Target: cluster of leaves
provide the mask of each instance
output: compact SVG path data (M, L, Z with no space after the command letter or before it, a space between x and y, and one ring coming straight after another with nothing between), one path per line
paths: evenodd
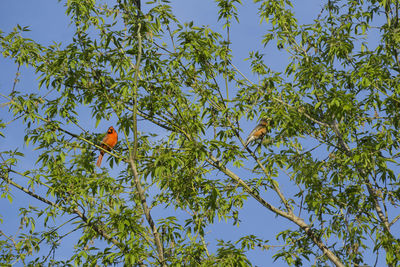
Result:
M18 64L33 67L40 76L39 87L46 89L44 94L24 94L14 87L9 95L1 94L14 120L21 119L25 126L25 143L34 145L38 153L35 168L24 172L20 166L21 151L0 151L1 196L11 198L9 191L15 188L40 201L40 206L20 210L22 235L13 235L1 232L1 262L8 263L22 260L26 264L57 263L50 255L59 247L62 239L77 230L80 234L73 256L59 264L194 265L252 265L245 252L259 247L270 249L268 242L256 236L242 236L238 241L220 240L214 251L207 241L214 238L204 230L218 218L240 224L239 214L248 197L258 202L267 214L282 216L294 226L275 235L283 244L274 256L298 267L308 260L320 264L330 261L338 266L367 264L365 254L385 251L387 264L395 266L400 262L400 242L391 228L399 219L400 189L395 169L399 145L399 111L398 4L385 1L327 1L312 24L299 25L291 1L257 1L260 21L269 25L262 41L265 46L286 51L290 58L282 73L270 69L260 51L249 51L250 69L260 82L255 83L232 64L229 35L234 20L239 23L238 8L242 1L217 0L218 13L227 37L204 26L180 22L174 15L167 1L153 1L140 8L140 1L120 0L113 4L104 4L94 1L71 0L66 3L67 14L72 20L76 31L70 44L43 46L23 37L27 28L17 27L10 33L0 35L1 53ZM97 123L114 118L120 135L119 144L110 154L110 165L116 174L94 170L95 152L100 136L82 129L80 117L82 110L89 111ZM254 151L244 150L239 121L271 117L274 123L265 142ZM186 214L152 219L158 207ZM51 253L38 257L31 256L42 248L45 241ZM289 193L280 188L276 176L294 188ZM27 183L16 183L12 177L27 177ZM377 44L369 44L371 36L380 38ZM36 230L38 219L43 217L43 225ZM53 227L48 221L64 221ZM372 30L377 27L382 31L380 35ZM385 18L383 25L375 24ZM257 229L260 235L265 229Z

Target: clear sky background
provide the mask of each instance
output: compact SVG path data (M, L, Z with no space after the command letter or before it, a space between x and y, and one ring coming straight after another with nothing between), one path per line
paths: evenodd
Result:
M28 37L44 45L49 45L54 42L66 44L71 42L74 28L70 25L70 19L65 15L64 0L61 4L55 0L1 0L0 5L0 30L6 33L10 32L17 24L30 27L31 31L24 33L24 37ZM230 33L231 47L234 56L233 63L245 74L252 78L257 82L256 77L251 76L249 65L245 60L248 56L250 51L260 51L266 55L268 67L276 71L283 71L288 61L288 55L284 52L279 52L270 46L264 47L261 43L263 34L267 33L267 25L259 23L256 6L253 2L244 0L245 5L239 6L239 23L233 22ZM209 234L216 238L236 240L240 237L247 234L254 234L264 239L270 240L269 245L281 245L282 241L276 241L275 236L278 232L289 227L296 229L294 225L268 211L253 200L248 200L243 208L240 215L241 223L239 228L223 222L208 228ZM209 25L211 29L224 33L221 22L217 22L218 15L215 1L205 0L200 1L188 0L176 0L171 3L174 13L179 21L193 21L195 25ZM28 204L42 206L42 204L26 195L14 190L13 195L14 199L11 205L6 199L0 199L0 213L4 222L0 225L0 229L7 233L16 231L19 224L18 217L18 209ZM29 155L27 159L22 162L22 169L30 169L36 160L32 146L22 146L24 133L21 121L16 121L6 131L7 139L0 138L0 150L14 146L19 148ZM307 0L300 0L295 3L294 10L299 23L311 23L318 15L325 1ZM14 63L7 59L0 57L0 92L7 95L11 91L17 67ZM272 256L277 250L262 251L261 249L256 249L248 254L252 263L258 266L287 266L282 260L274 262ZM37 80L32 69L22 67L20 80L16 89L28 93L37 91ZM88 114L82 113L82 119L80 123L90 131L99 132L104 132L110 125L115 123L115 119L108 122L102 122L95 129L95 120ZM63 249L56 251L56 258L61 259L73 253L73 239L80 235L78 232L63 241ZM179 212L174 214L158 209L153 209L153 217L161 217L167 213L170 216L179 216ZM11 118L3 106L0 110L0 118L7 122ZM249 131L254 127L254 122L242 122L241 126ZM278 181L282 187L283 191L290 194L290 187L286 187L283 179ZM371 254L371 265L375 259ZM244 132L242 137L246 138L247 132ZM212 244L216 243L212 240L206 240ZM146 5L142 3L143 8L146 9ZM0 102L6 102L2 98ZM55 226L60 222L54 222ZM45 254L46 250L40 252Z

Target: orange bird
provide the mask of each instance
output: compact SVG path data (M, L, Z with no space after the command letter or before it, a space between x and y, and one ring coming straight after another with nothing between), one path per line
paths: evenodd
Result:
M117 143L118 141L118 135L114 128L112 127L113 126L109 127L106 135L103 139L100 146L106 150L109 151L111 151ZM101 150L100 149L100 154L97 161L96 165L99 167L101 166L101 161L102 163L103 156L105 153L105 151Z
M245 144L245 149L249 144L249 143L255 140L262 139L265 135L267 131L267 127L270 125L272 125L272 123L271 119L268 119L262 118L259 123L251 132L247 138Z

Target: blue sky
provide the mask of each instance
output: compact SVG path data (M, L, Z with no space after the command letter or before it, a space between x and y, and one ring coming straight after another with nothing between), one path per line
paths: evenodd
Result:
M7 33L18 24L22 26L29 26L31 31L26 33L24 37L28 37L44 45L48 45L54 42L70 43L73 30L62 3L54 0L3 0L0 5L0 30ZM249 68L249 63L243 60L248 57L250 51L258 50L266 55L268 67L276 71L282 71L286 65L288 55L284 52L265 47L261 44L262 36L268 31L265 23L260 25L255 4L250 1L243 1L247 4L238 7L240 23L232 23L230 35L234 57L233 62L241 71L256 81L256 77L252 77ZM248 200L240 213L241 224L239 228L223 222L208 229L213 238L230 238L234 241L244 234L254 234L263 239L270 239L270 245L280 245L281 243L275 240L275 236L278 232L294 225L264 209L261 205L252 200ZM172 3L173 9L176 16L180 21L193 21L198 25L209 25L213 30L222 32L221 23L217 22L217 10L214 1L177 0ZM41 203L13 189L14 202L10 205L6 199L0 199L0 214L2 214L3 223L0 227L4 232L15 231L19 223L17 216L19 207L29 204L41 206ZM0 151L11 144L24 150L29 156L21 165L22 169L27 169L35 163L35 153L31 147L22 146L24 133L21 122L17 122L10 125L5 132L9 138L5 139L0 138ZM297 1L294 10L299 23L311 23L321 10L321 1L312 0ZM0 92L8 94L11 90L17 67L8 59L0 58ZM20 79L17 89L26 92L35 92L37 88L37 82L33 70L22 67ZM263 251L256 249L248 255L254 264L260 266L272 266L272 256L277 250ZM100 133L114 121L100 123L96 130L94 121L88 113L82 119L81 124L88 129ZM71 255L72 251L71 244L73 237L64 240L65 249L56 252L56 257L61 258L65 255ZM167 211L153 209L153 216L172 215ZM0 117L7 122L10 118L4 108L0 108ZM255 123L242 121L242 127L250 131ZM290 193L291 186L286 187L283 179L279 181L284 192ZM273 266L287 266L284 262L278 260ZM80 233L74 233L75 237ZM210 243L215 242L208 239Z

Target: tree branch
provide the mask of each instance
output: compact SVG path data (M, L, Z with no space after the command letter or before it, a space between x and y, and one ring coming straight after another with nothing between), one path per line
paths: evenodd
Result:
M298 225L311 239L320 249L336 266L340 267L344 267L343 263L340 260L320 239L314 232L310 226L302 219L291 212L286 212L279 209L275 207L262 198L257 191L253 189L249 186L238 176L220 163L214 156L210 155L207 161L215 167L226 175L231 178L235 181L248 193L258 202L265 207L276 214L288 219Z
M138 45L138 54L135 69L133 92L134 96L133 107L133 124L134 142L133 151L130 146L130 153L129 162L131 169L133 173L134 181L142 206L146 219L151 229L157 249L159 259L159 263L163 266L166 266L164 259L164 252L162 243L155 223L151 215L150 210L148 206L144 190L141 184L138 172L136 166L136 162L138 145L137 122L137 94L138 86L139 70L142 52L142 40L140 32L141 26L139 22L137 31Z
M99 227L96 223L91 222L79 209L76 208L72 210L74 214L78 215L83 221L97 233L101 236L121 249L124 250L126 249L126 246L110 236L110 235L103 230L102 231L103 226ZM70 210L63 207L37 194L18 184L6 177L2 176L1 179L10 184L16 188L38 200L48 205L52 206L61 210L68 213L71 213Z
M370 182L368 177L368 173L365 170L358 167L357 163L355 163L355 166L357 170L360 174L361 176L364 180L368 191L373 200L376 212L377 212L378 216L383 224L384 229L389 235L393 237L390 231L390 225L387 218L381 208L378 199L378 197L373 188ZM344 150L349 157L353 156L353 152L350 149L346 142L345 142L336 122L335 122L331 124L331 126L337 137L340 145Z
M152 218L149 207L148 207L144 190L141 185L139 177L135 163L132 157L130 157L129 161L133 174L134 180L139 196L145 216L148 223L152 231L157 249L159 257L160 263L162 266L166 266L165 262L164 261L164 255L163 248L160 237L153 219Z

